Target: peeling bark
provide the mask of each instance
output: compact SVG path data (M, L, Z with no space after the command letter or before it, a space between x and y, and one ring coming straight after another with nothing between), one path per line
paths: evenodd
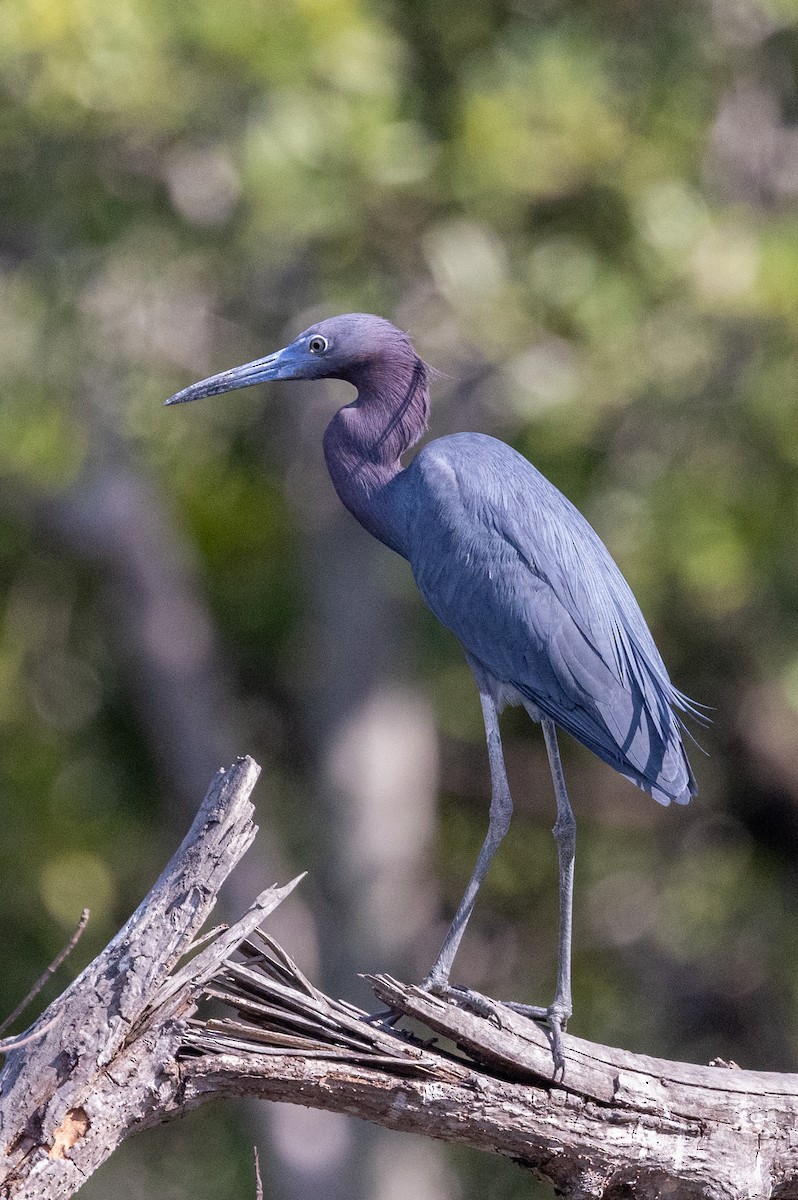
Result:
M555 1079L545 1030L505 1009L497 1022L484 1020L383 975L370 980L380 1000L432 1031L429 1040L364 1020L365 1013L314 988L282 949L258 927L299 881L263 892L239 922L196 941L221 885L256 836L249 797L259 768L244 758L216 777L184 842L152 890L114 940L41 1017L31 1031L40 1035L10 1052L0 1077L0 1197L9 1200L51 1200L71 1196L127 1136L178 1116L210 1099L242 1095L297 1103L358 1116L387 1126L508 1156L548 1179L573 1200L670 1197L727 1200L798 1196L798 1077L659 1060L565 1036L566 1074ZM222 1001L229 1015L221 1019L203 1016L203 999Z

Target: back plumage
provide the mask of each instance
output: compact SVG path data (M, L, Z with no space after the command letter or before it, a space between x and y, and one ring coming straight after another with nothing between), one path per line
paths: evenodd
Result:
M674 709L692 710L689 702L673 685L629 586L596 533L574 506L523 457L501 441L480 434L458 434L431 442L405 472L413 499L410 561L421 593L440 620L455 633L486 676L523 702L545 714L660 803L686 803L696 790Z

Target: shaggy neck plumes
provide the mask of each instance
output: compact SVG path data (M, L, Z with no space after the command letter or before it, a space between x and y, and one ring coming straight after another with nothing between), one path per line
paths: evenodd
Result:
M429 401L428 383L429 369L406 341L372 359L353 366L345 377L359 389L357 399L337 412L324 433L324 452L328 469L339 498L369 531L395 549L401 550L387 533L384 518L387 514L387 487L402 469L401 455L418 441L427 428Z

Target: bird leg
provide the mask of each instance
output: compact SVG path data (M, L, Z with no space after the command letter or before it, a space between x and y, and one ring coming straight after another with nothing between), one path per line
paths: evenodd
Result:
M509 1002L504 1006L534 1019L546 1019L551 1031L555 1069L564 1070L562 1036L572 1012L571 979L572 922L576 821L568 798L558 746L554 721L543 715L541 720L556 797L557 818L552 831L557 845L559 868L559 925L557 975L555 995L551 1005L547 1009Z
M475 868L435 963L423 982L422 987L433 994L455 999L483 1015L495 1018L496 1006L477 994L449 984L449 977L454 959L473 908L482 880L495 853L508 829L512 813L512 803L502 749L496 704L487 690L479 689L486 734L491 778L491 799L488 831L477 860Z
M576 823L567 792L557 741L555 725L550 718L543 717L542 724L556 796L557 818L552 831L557 845L559 868L559 925L557 979L554 999L549 1011L563 1031L572 1013L571 974L574 872L575 858Z
M477 1014L500 1023L499 1010L503 1006L529 1018L545 1022L550 1030L555 1071L564 1071L565 1064L562 1037L572 1012L571 979L572 913L576 823L568 796L558 747L554 722L544 715L541 720L556 798L557 818L552 831L557 845L559 868L559 921L557 975L554 999L548 1007L508 1002L495 1003L473 990L449 984L449 978L453 961L472 911L480 885L490 862L508 828L512 812L512 805L501 743L496 705L489 693L479 689L486 732L492 785L489 827L472 876L437 959L421 986L430 993L453 1000Z
M488 831L482 846L471 878L449 929L438 957L421 985L422 989L434 995L455 1001L460 1007L500 1024L498 1013L500 1005L472 989L450 984L449 979L453 962L475 903L479 888L490 863L509 827L513 807L507 778L500 735L497 706L489 692L480 685L480 697L486 733L491 779L491 799ZM402 1015L389 1010L370 1015L367 1019L393 1025ZM540 1009L541 1019L546 1020L546 1009Z

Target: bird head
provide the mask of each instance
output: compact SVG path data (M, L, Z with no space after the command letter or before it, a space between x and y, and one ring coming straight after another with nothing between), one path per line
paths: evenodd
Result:
M398 361L415 362L416 356L409 338L385 319L368 314L354 313L326 319L308 328L284 348L265 357L220 373L189 386L169 398L165 403L169 405L191 401L268 381L331 378L343 378L357 386L376 369Z

